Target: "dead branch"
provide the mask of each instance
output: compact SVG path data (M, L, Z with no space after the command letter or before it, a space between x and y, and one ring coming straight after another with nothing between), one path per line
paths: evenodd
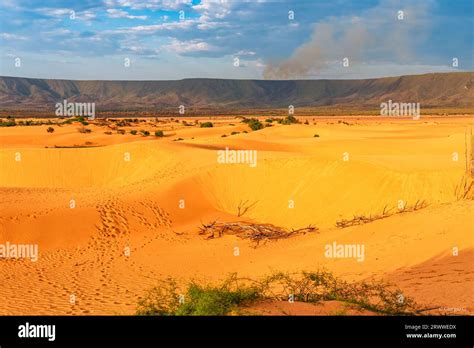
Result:
M237 216L240 217L247 213L249 209L253 208L257 203L258 201L255 202L251 204L248 204L248 200L247 200L243 202L241 201L239 202Z
M340 228L344 228L356 225L359 225L367 223L386 218L393 215L403 213L416 211L424 208L429 205L423 199L422 201L418 200L412 207L407 205L400 210L392 213L392 209L386 209L387 207L385 206L381 214L371 215L367 216L363 215L356 215L351 219L342 219L336 222L336 227Z
M245 222L241 221L237 222L222 222L214 221L208 224L201 224L199 235L207 235L206 239L210 239L222 237L224 234L231 235L235 235L240 238L244 239L248 239L254 242L258 246L260 242L265 242L270 240L285 239L296 235L309 233L310 232L317 232L318 228L311 225L304 228L288 230L284 228L275 226L271 224L261 224Z

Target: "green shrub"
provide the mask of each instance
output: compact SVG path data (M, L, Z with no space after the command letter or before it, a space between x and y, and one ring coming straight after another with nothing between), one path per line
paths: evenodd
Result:
M265 122L270 123L274 122L273 121L273 120L269 118L270 119L266 119Z
M9 127L16 126L16 122L14 120L12 121L1 122L0 124L0 127Z
M253 288L244 288L232 290L224 287L223 288L208 286L204 287L194 283L189 286L185 297L186 301L179 307L175 313L175 315L196 316L208 316L225 315L234 311L238 311L240 305L256 300L259 296L257 290Z
M48 127L47 130L48 133L53 133L55 131L53 127Z
M251 119L243 119L243 121L241 122L247 123L248 126L254 131L261 129L264 127L262 123L258 120L253 118Z
M177 288L177 283L169 277L168 280L161 285L150 290L143 299L138 302L137 315L156 315L167 316L171 315L180 316L208 316L225 315L237 311L241 305L252 302L259 298L258 289L249 286L233 288L228 282L218 287L209 285L205 286L193 282L189 284L184 295L184 300L180 304Z
M158 137L163 137L164 135L163 131L161 130L157 130L159 131L155 131L155 136Z
M145 130L140 130L140 133L144 136L149 136L150 134L150 132Z
M337 301L376 313L392 315L412 315L421 313L427 309L418 306L411 298L404 296L400 290L393 285L377 281L363 281L349 282L336 277L332 273L322 270L312 272L304 272L291 273L277 272L259 279L238 278L236 274L231 275L222 283L210 285L205 285L192 281L185 287L185 291L181 292L180 287L173 279L169 278L150 290L146 294L138 303L137 315L218 316L233 314L240 314L240 308L259 301L288 301L288 294L292 294L295 301L311 303L320 303L324 301ZM182 292L184 296L178 296Z
M297 123L298 123L298 121L293 115L289 115L283 119L280 123L286 125Z
M132 130L131 129L130 134L135 135L137 134L137 130Z
M200 127L203 128L209 128L213 127L213 123L211 122L204 122L200 124Z

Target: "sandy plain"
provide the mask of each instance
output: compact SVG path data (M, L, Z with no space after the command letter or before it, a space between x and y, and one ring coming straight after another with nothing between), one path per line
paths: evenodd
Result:
M38 244L40 258L35 262L25 259L0 259L0 315L62 314L67 315L134 314L138 299L158 280L170 276L180 279L220 280L231 272L250 277L264 276L274 270L291 271L326 269L347 280L380 279L394 283L420 304L432 308L434 314L472 314L474 310L474 202L464 190L472 182L471 165L473 116L405 118L353 117L300 117L300 124L284 125L273 122L271 126L254 132L239 118L225 117L199 118L199 122L212 121L214 128L200 128L194 118L149 118L118 127L97 120L89 123L90 133L78 133L79 123L53 125L54 133L47 133L48 125L0 127L0 243ZM256 248L251 242L232 236L207 240L198 234L200 225L214 220L268 223L290 229L313 225L319 227L317 232L267 243ZM325 246L334 242L365 245L365 257L362 263L352 258L325 258ZM257 165L253 167L246 163L217 163L217 150L228 149L257 151ZM293 310L280 311L271 305L262 304L261 314L332 314L337 308L328 304L315 310L301 304ZM378 215L385 209L395 213L391 216L365 224L338 229L336 222L358 215ZM401 200L408 207L424 201L422 210L396 213ZM253 206L242 216L238 216L238 205L247 202ZM149 131L151 136L130 135L132 129ZM163 130L165 137L154 137L155 130ZM239 257L234 255L235 246L240 249ZM125 130L125 134L117 134L117 128Z

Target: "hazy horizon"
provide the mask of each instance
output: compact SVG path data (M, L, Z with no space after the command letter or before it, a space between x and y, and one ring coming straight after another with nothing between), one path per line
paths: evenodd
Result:
M461 70L459 71L435 72L420 73L401 75L391 75L369 78L334 78L330 79L324 78L310 78L288 79L266 79L262 78L258 79L248 78L234 78L216 77L218 78L210 77L197 77L170 79L131 79L127 80L119 79L115 80L109 79L82 79L54 78L40 77L18 76L0 75L0 78L22 78L27 79L69 81L90 81L113 82L163 82L172 81L195 80L232 80L255 81L313 81L322 80L320 81L329 80L362 80L377 79L392 78L408 76L418 76L434 74L469 73L474 73L474 70L466 71Z

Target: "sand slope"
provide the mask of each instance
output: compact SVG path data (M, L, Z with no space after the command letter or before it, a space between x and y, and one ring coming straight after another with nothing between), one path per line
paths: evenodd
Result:
M377 278L393 281L420 302L429 306L451 308L463 307L467 313L472 313L474 300L469 290L473 286L472 266L474 259L474 200L458 200L457 193L466 173L466 131L474 119L383 122L370 118L351 121L352 125L339 124L336 120L316 120L310 125L275 126L256 132L220 137L242 127L238 120L226 121L211 129L177 128L173 137L157 139L116 135L95 138L100 146L87 148L44 148L39 141L31 143L30 133L35 127L16 127L13 135L0 128L0 212L0 243L38 243L40 251L39 261L0 259L0 314L132 314L138 299L158 279L170 276L185 279L195 277L211 281L221 279L231 272L254 277L267 274L273 270L301 271L324 267L347 279ZM313 224L320 228L316 233L270 243L257 247L232 235L209 241L198 235L199 224L217 220L225 221L248 220L295 228ZM336 221L358 214L379 214L385 207L395 213L400 200L410 205L423 200L429 205L419 211L397 214L368 224L341 229L335 227ZM324 254L325 245L334 242L364 244L366 252L363 263L353 259L327 259ZM215 152L226 147L258 151L258 164L254 169L247 164L219 164ZM54 139L53 145L82 143L84 135L64 128L64 136ZM256 204L242 217L236 216L239 204L245 201ZM453 247L459 248L459 256L453 256ZM15 161L16 152L21 152L21 161ZM453 161L452 152L458 152L458 161ZM77 298L75 304L70 303L71 293ZM239 247L240 255L234 256L234 247ZM21 130L27 132L22 143ZM349 156L348 162L343 159L345 151ZM70 209L71 198L76 206ZM128 152L130 161L123 160ZM288 208L291 199L295 207ZM172 141L179 136L185 140Z

